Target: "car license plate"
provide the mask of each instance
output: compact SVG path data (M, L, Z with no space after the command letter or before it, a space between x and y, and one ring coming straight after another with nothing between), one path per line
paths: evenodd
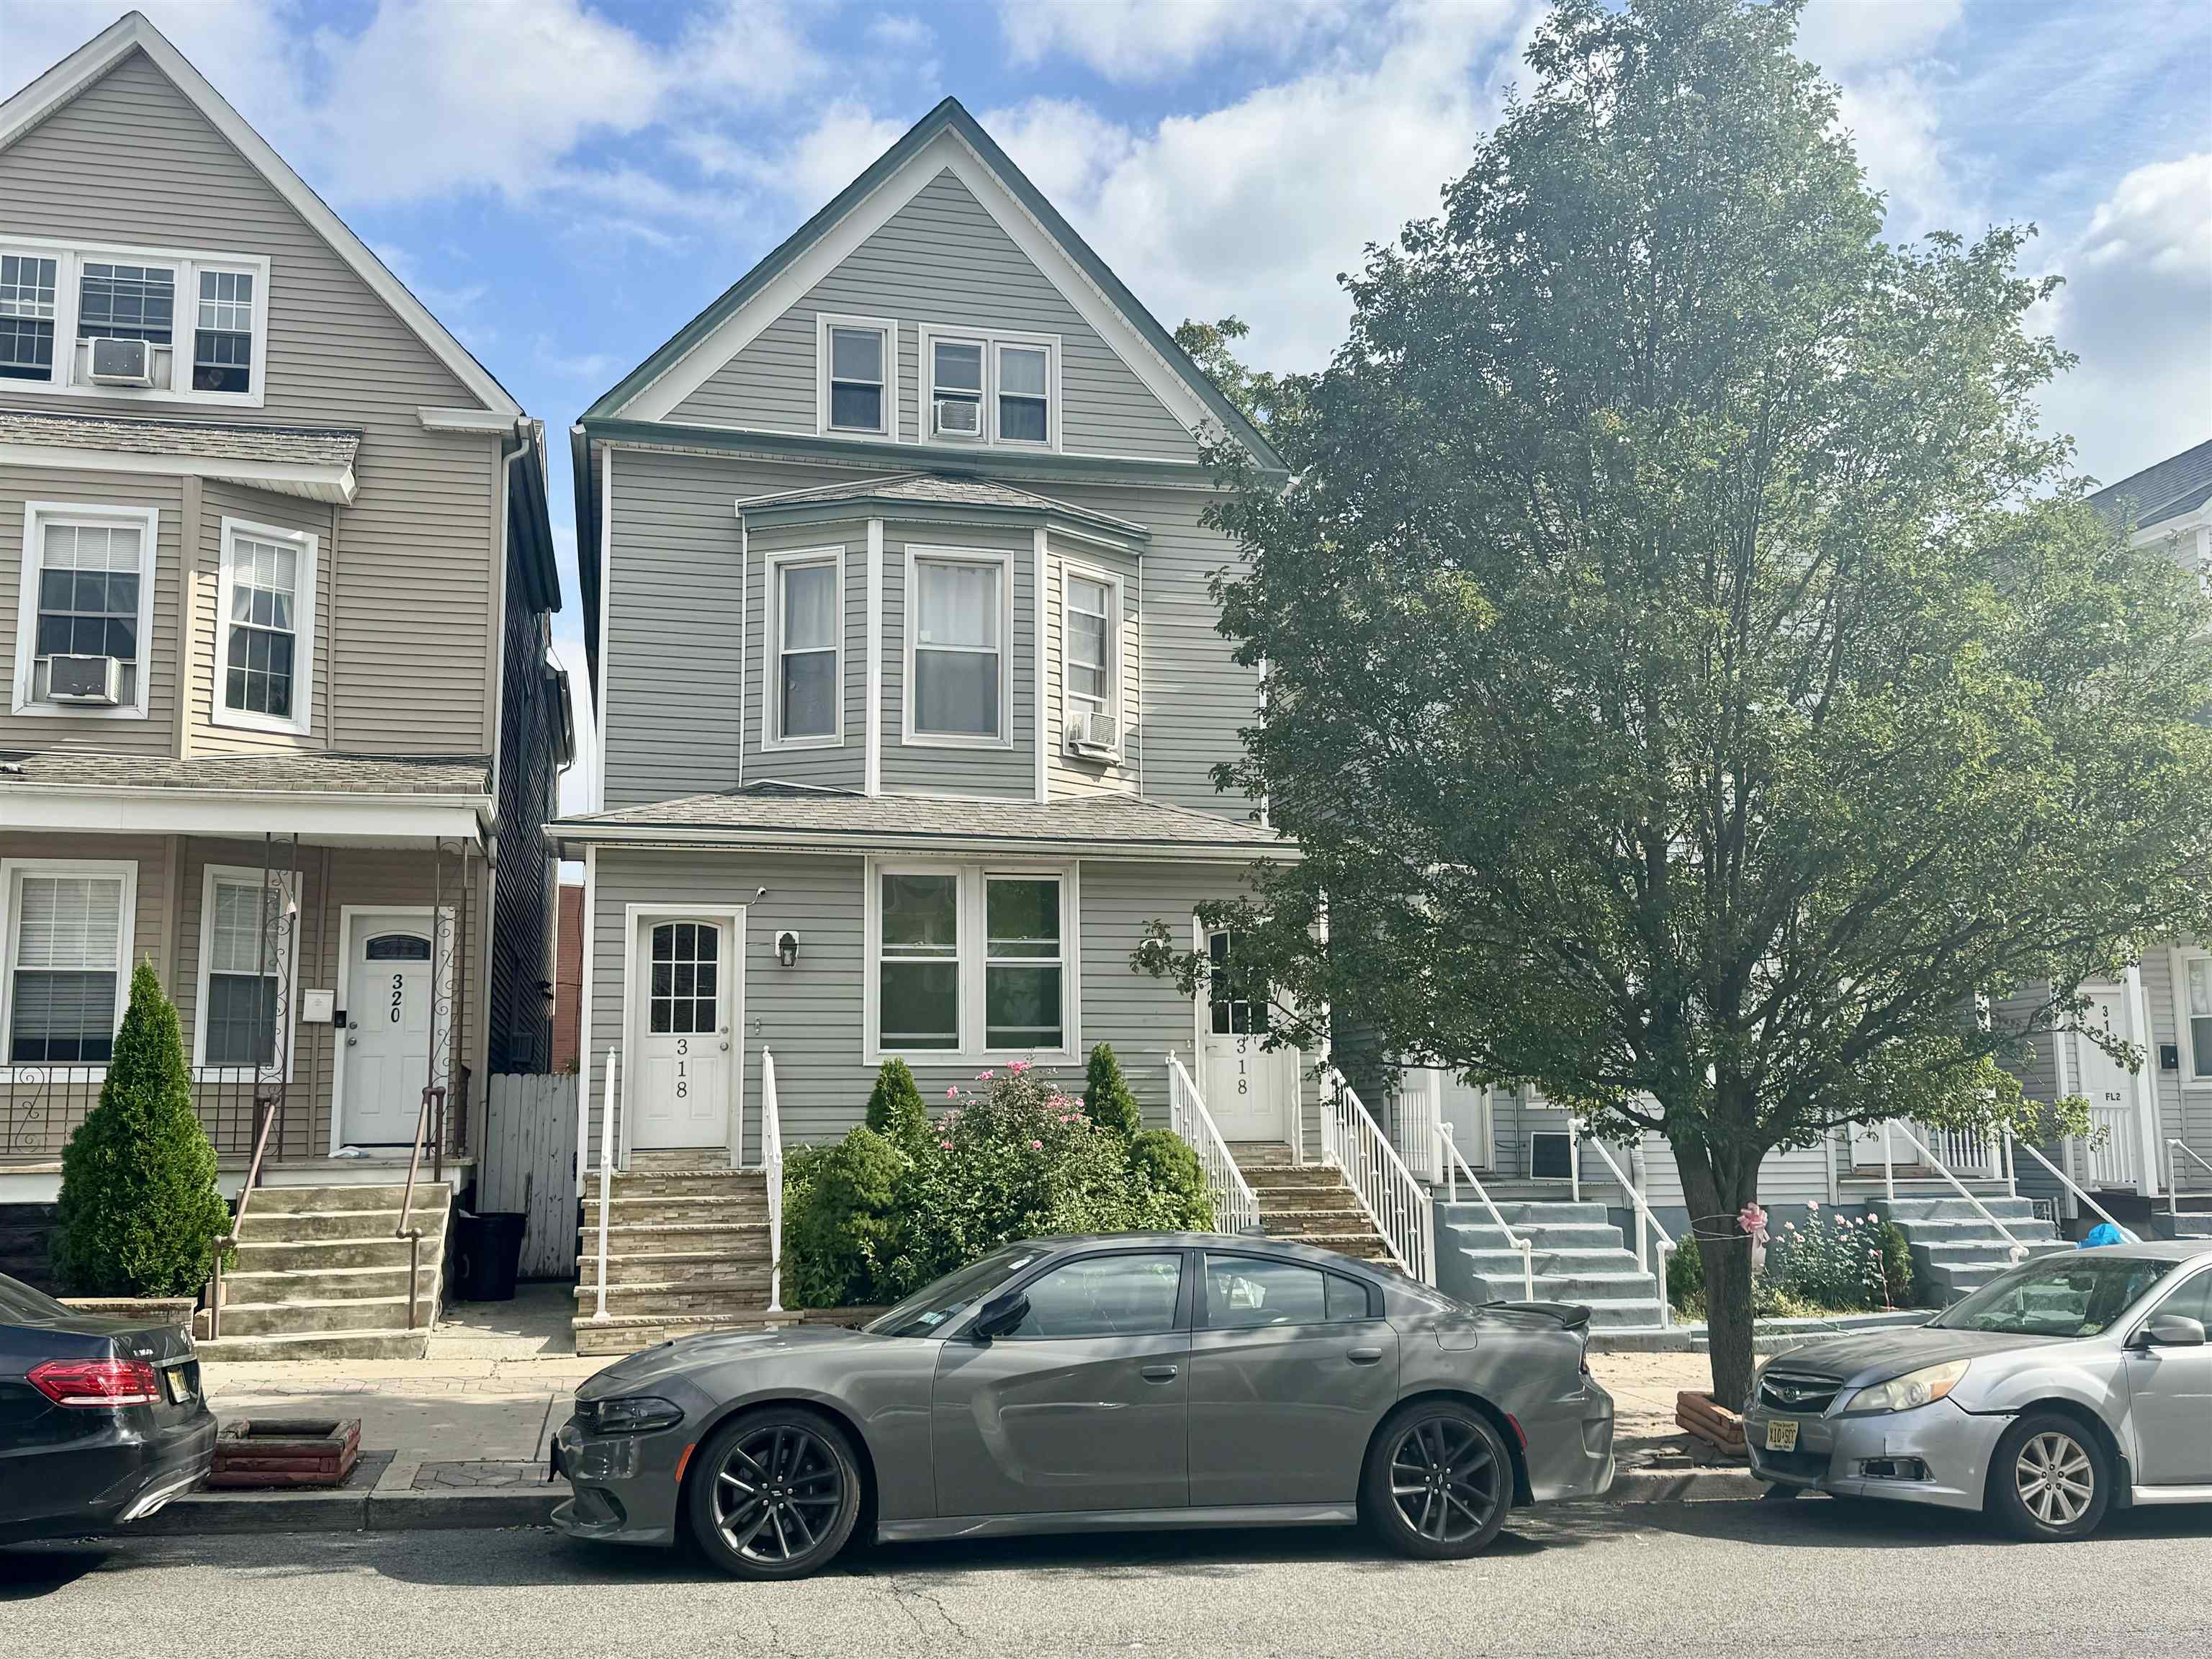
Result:
M169 1397L173 1403L179 1405L191 1404L198 1396L197 1384L185 1366L164 1368L162 1374Z
M1796 1447L1800 1424L1796 1419L1771 1419L1766 1427L1765 1449L1771 1451L1793 1451Z

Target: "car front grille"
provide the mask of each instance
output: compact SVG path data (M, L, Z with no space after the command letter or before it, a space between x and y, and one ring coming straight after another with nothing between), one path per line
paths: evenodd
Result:
M1818 1414L1827 1410L1841 1386L1841 1379L1810 1374L1774 1370L1771 1368L1760 1376L1759 1391L1759 1403L1769 1409L1793 1414Z

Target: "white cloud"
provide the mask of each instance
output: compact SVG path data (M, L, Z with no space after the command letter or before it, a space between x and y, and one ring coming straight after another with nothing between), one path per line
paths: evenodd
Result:
M1001 0L1000 24L1014 63L1030 66L1057 55L1079 61L1110 80L1127 82L1160 82L1185 73L1201 62L1234 52L1281 63L1362 18L1364 9L1349 0L1084 0L1083 3L1040 3L1040 0Z
M1866 68L1878 68L1923 54L1937 43L1964 16L1964 0L1811 0L1802 14L1796 43L1797 54L1820 66L1832 78Z

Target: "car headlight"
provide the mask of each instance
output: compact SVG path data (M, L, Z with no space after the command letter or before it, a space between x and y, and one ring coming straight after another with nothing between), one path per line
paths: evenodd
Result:
M1948 1396L1966 1374L1970 1361L1960 1360L1921 1369L1881 1383L1863 1389L1854 1394L1844 1409L1848 1412L1897 1412L1921 1407Z
M579 1413L596 1433L609 1435L646 1432L671 1428L684 1420L684 1409L671 1401L653 1396L635 1396L602 1399L589 1404L588 1409Z

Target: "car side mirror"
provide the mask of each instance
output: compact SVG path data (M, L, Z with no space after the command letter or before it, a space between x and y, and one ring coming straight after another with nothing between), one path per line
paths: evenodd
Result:
M979 1343L986 1343L1018 1328L1030 1312L1030 1303L1025 1295L1017 1291L1001 1295L985 1303L970 1328L971 1337Z
M2202 1347L2208 1342L2205 1326L2197 1319L2176 1314L2159 1314L2151 1319L2144 1329L2142 1340L2146 1346L2180 1347Z

